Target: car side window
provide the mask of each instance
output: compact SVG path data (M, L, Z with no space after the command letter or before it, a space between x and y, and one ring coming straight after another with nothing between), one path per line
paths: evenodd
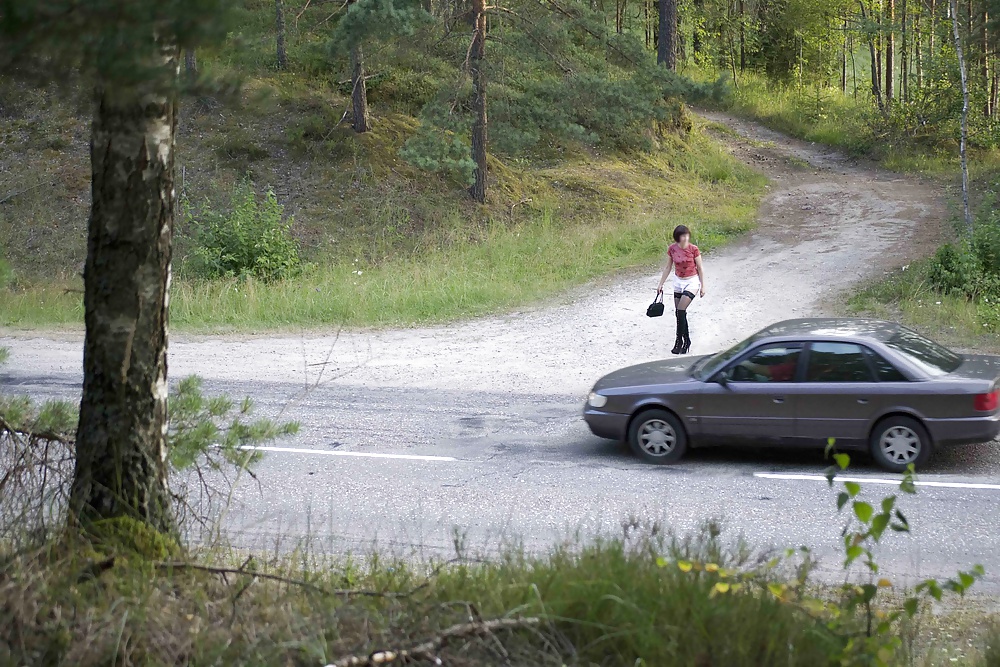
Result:
M861 346L851 343L816 342L812 344L810 348L806 372L806 382L873 382L874 378L866 356Z
M875 370L877 379L882 382L903 382L909 379L887 360L879 354L866 347L865 351Z
M739 362L730 368L727 373L727 379L732 382L790 382L795 380L801 349L801 345L776 344L765 346L755 351L748 357Z

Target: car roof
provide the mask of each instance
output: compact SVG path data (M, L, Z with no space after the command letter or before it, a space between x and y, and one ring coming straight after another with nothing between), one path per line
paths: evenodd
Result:
M855 340L864 339L884 342L889 340L902 329L899 324L885 321L848 318L807 318L788 320L773 324L760 331L756 336L758 340L769 338L824 339L850 339Z

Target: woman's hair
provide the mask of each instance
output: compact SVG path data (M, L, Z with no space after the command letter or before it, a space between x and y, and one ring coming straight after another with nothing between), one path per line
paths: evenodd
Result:
M675 242L679 242L681 237L686 234L690 236L690 230L687 226L683 225L679 225L674 229L673 234L673 238Z

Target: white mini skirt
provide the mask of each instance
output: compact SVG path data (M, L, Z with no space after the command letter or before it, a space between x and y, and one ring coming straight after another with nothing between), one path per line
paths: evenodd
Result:
M700 288L700 280L697 274L693 276L685 278L680 278L674 273L672 283L673 291L676 295L686 291L697 296Z

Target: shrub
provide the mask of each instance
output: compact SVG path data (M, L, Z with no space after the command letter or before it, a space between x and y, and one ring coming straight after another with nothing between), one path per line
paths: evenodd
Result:
M190 269L197 275L208 278L238 278L253 277L265 280L275 280L293 277L302 270L298 243L290 234L291 218L283 220L283 208L270 188L261 201L247 179L234 186L231 199L231 210L225 213L215 212L207 202L201 213L195 213L190 206L185 205L184 215L194 241Z

